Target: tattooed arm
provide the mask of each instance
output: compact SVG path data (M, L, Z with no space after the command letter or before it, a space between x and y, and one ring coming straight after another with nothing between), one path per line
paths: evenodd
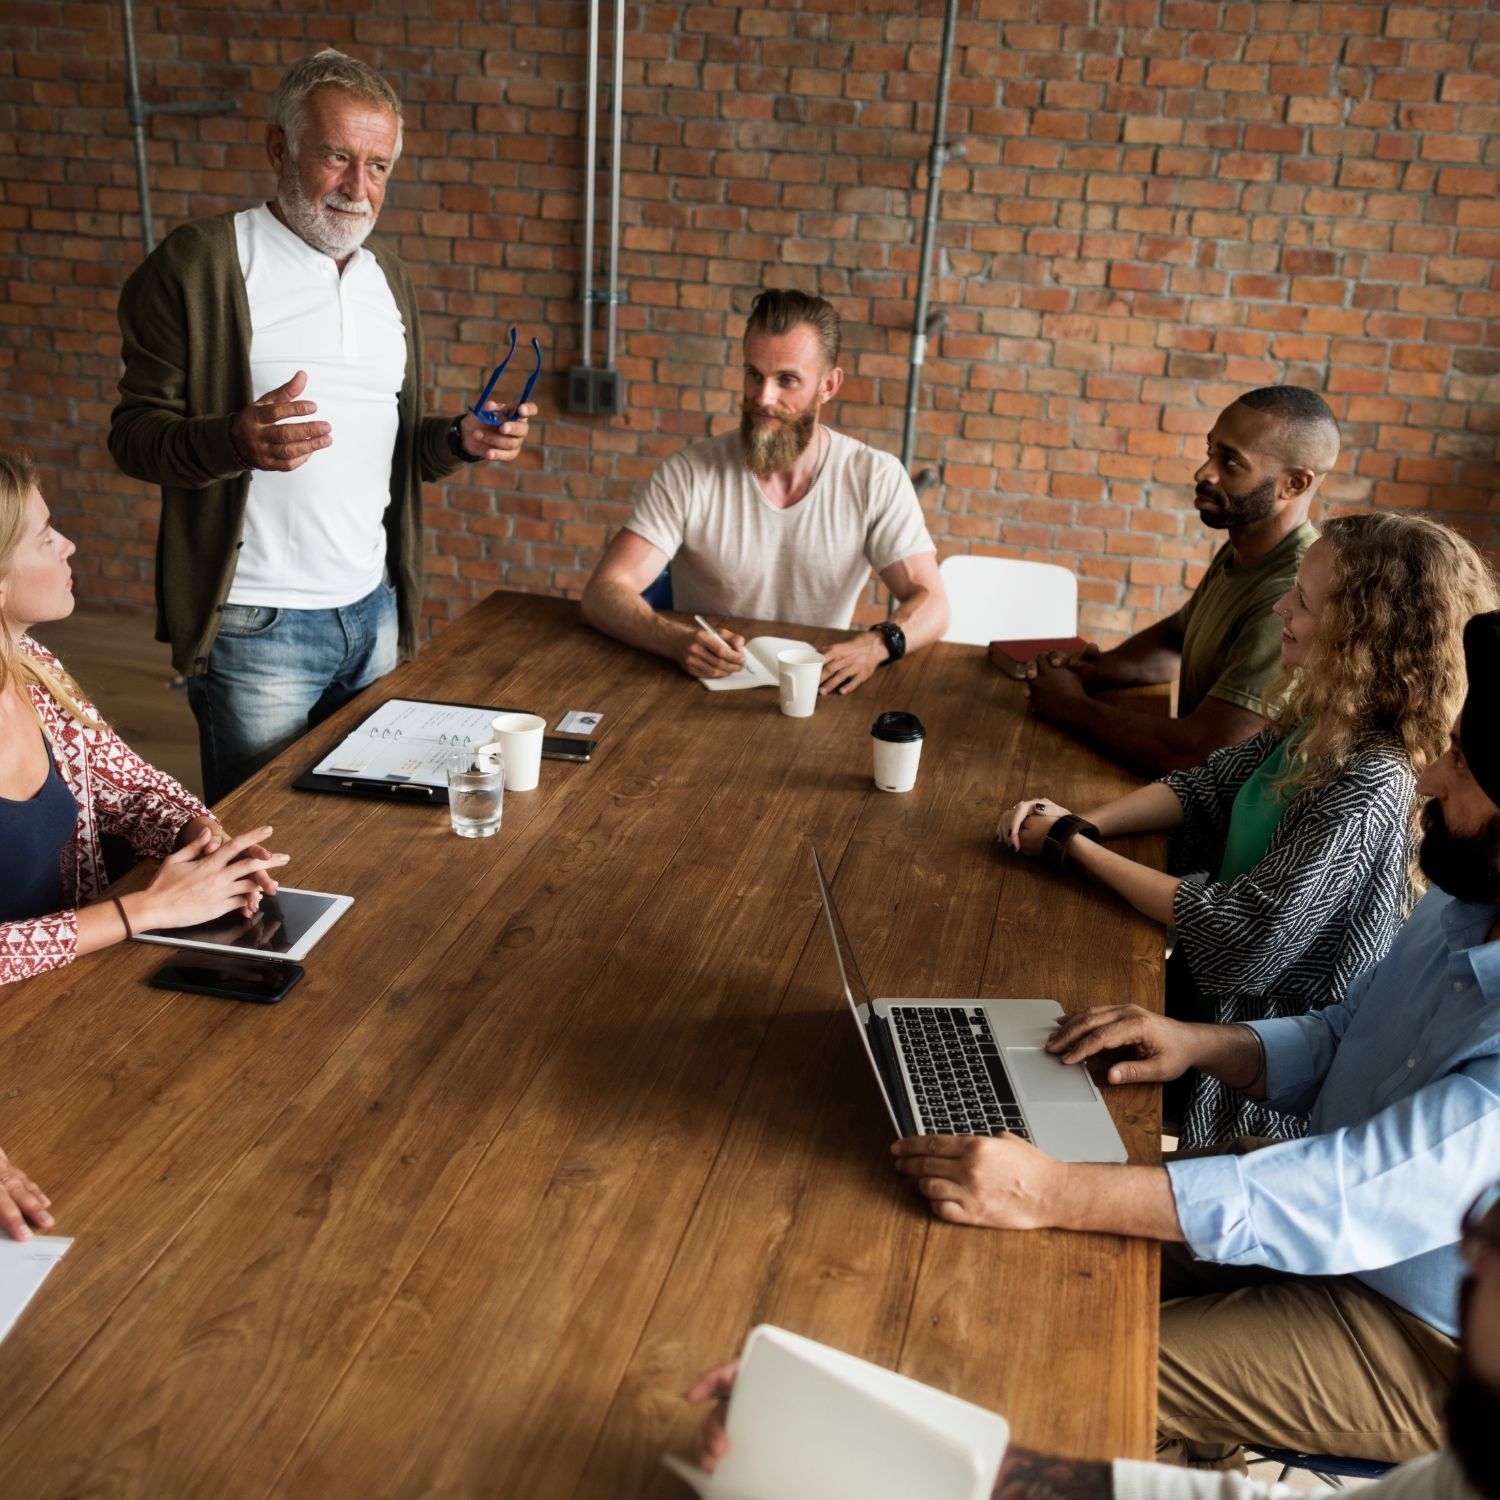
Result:
M1008 1446L992 1494L992 1500L1112 1500L1112 1467L1109 1463L1079 1461L1036 1452L1013 1443Z
M1013 1444L1008 1447L992 1492L992 1500L1300 1500L1297 1492L1286 1486L1253 1480L1243 1473L1199 1470L1167 1464L1118 1460L1112 1463L1079 1461L1041 1453Z

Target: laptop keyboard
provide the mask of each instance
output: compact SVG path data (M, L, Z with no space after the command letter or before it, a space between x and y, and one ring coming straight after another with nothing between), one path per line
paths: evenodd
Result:
M888 1011L911 1081L919 1125L925 1133L993 1135L1008 1131L1029 1140L1030 1135L1000 1058L1000 1054L983 1008L966 1011L959 1007L892 1006Z

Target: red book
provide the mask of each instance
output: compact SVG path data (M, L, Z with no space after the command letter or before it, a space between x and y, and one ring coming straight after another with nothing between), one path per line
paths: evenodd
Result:
M1082 651L1089 643L1082 638L1075 636L1064 638L1045 638L991 642L988 649L991 662L1003 672L1017 680L1025 680L1029 663L1040 655L1055 651L1067 654Z

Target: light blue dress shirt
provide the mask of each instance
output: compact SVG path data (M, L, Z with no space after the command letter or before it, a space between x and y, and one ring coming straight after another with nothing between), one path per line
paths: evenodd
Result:
M1280 1109L1309 1113L1309 1135L1240 1156L1213 1156L1169 1163L1167 1168L1186 1242L1198 1258L1223 1264L1264 1266L1307 1276L1353 1274L1369 1287L1450 1336L1457 1333L1457 1290L1464 1271L1458 1247L1458 1219L1479 1191L1500 1176L1500 942L1484 941L1500 913L1495 906L1464 903L1434 889L1418 904L1385 959L1355 978L1343 1002L1304 1016L1253 1023L1266 1048L1268 1098Z

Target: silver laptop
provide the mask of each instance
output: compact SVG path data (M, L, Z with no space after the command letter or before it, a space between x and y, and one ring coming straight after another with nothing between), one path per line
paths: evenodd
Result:
M813 861L844 994L854 1017L895 1129L900 1137L925 1134L993 1135L1008 1131L1029 1140L1053 1157L1067 1161L1126 1162L1127 1153L1101 1095L1085 1066L1064 1064L1044 1046L1063 1010L1049 1000L935 1000L871 999L824 874L820 858L814 848Z

